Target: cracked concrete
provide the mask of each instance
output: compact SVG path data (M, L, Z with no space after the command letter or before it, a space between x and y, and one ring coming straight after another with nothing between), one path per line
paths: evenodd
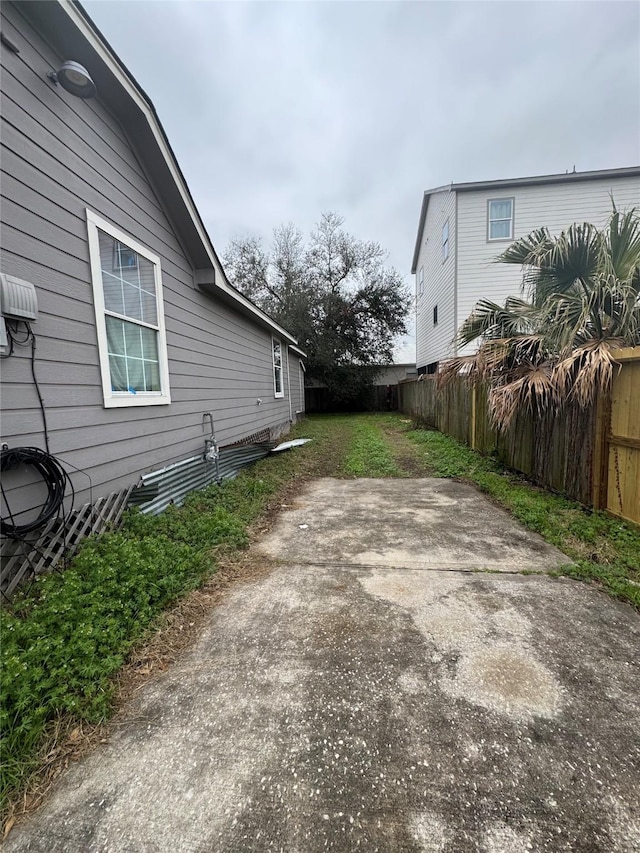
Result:
M126 722L105 745L66 773L52 798L30 821L12 831L5 850L158 853L374 851L381 853L560 853L635 853L640 847L640 616L596 590L569 580L509 573L516 567L539 570L567 561L467 487L443 481L324 481L311 484L296 506L285 513L260 547L283 562L265 577L237 588L214 612L196 647L168 672L139 691ZM479 563L503 573L472 573Z

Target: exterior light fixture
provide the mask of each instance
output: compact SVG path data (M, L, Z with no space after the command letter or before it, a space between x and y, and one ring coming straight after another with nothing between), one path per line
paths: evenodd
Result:
M47 76L54 84L59 84L68 92L83 99L88 99L94 97L98 91L87 70L81 65L74 61L67 60L57 72L50 71Z

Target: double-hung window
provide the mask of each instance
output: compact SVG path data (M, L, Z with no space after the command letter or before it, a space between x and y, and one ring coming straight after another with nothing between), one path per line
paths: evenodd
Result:
M272 342L273 374L274 378L274 395L276 398L280 397L284 397L283 380L282 349L281 342L273 337Z
M163 309L160 259L132 238L87 209L88 233L100 362L105 407L115 407L168 404L170 399L167 353Z
M488 200L488 240L513 240L514 198L501 198Z

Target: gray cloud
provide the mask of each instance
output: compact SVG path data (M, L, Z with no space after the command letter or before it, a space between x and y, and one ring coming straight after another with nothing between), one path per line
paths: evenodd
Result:
M307 233L325 209L344 215L348 229L361 238L379 241L389 251L389 261L410 281L409 271L423 189L444 183L532 174L616 167L640 163L640 8L635 2L296 2L122 2L87 0L85 8L154 103L217 250L222 252L232 234L256 233L268 238L274 226L290 220ZM414 359L413 345L405 341L399 357Z

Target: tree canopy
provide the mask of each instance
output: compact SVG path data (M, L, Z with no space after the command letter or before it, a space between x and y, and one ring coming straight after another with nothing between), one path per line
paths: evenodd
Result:
M621 347L640 345L640 221L635 209L622 214L614 207L607 226L601 230L589 223L575 224L555 237L544 227L513 243L495 260L523 267L523 298L509 297L503 306L481 299L458 331L457 344L463 346L479 339L480 345L476 355L451 360L443 369L443 382L455 374L488 380L490 388L489 399L494 420L499 427L507 427L518 409L538 410L557 409L566 399L574 399L582 406L590 404L598 391L606 391L610 385L615 365L615 350Z
M343 229L343 219L334 213L324 213L306 244L303 235L292 223L274 228L272 244L267 250L257 237L234 238L224 254L225 269L230 280L237 288L297 338L299 345L308 355L308 375L326 384L336 399L348 399L374 380L378 365L392 362L394 339L407 332L406 319L411 300L399 274L385 263L386 254L378 243L358 240Z

